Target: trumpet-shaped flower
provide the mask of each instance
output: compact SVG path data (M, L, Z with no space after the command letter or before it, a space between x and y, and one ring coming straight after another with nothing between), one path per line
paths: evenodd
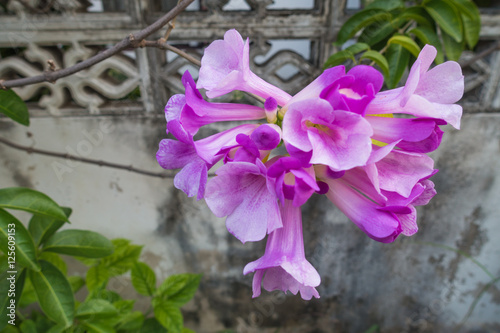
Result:
M258 127L258 124L248 124L246 125L241 125L232 129L219 133L203 139L195 141L180 127L176 128L173 132L182 136L182 141L167 139L161 140L156 157L159 164L165 169L183 169L174 177L174 186L183 191L190 197L196 196L199 201L204 196L208 170L220 160L224 156L218 152L224 147L236 144L236 136L239 134L249 134Z
M439 65L428 71L437 53L436 49L432 46L426 45L422 50L412 67L405 86L404 87L386 91L378 94L375 98L369 105L367 109L367 114L376 114L401 113L410 114L418 117L442 119L459 130L462 111L462 107L455 104L463 95L464 87L464 78L459 64L453 61L449 61Z
M283 220L283 227L275 230L268 237L265 253L261 258L246 265L243 272L245 275L252 272L255 272L253 279L253 297L258 297L261 292L261 283L267 291L277 290L288 291L294 294L300 292L302 299L309 300L313 297L319 298L319 294L315 288L319 285L321 280L319 275L315 268L305 259L305 255L302 230L302 226L301 209L293 204L291 200L285 200L284 206L280 206L281 215Z
M266 114L263 109L252 105L228 103L212 103L205 101L197 89L194 81L187 70L183 76L182 81L185 88L185 95L174 95L168 102L165 108L165 114L167 122L167 129L172 130L173 126L177 126L177 123L181 125L184 130L193 136L197 133L199 128L205 125L221 121L229 121L256 120L266 118Z
M208 182L205 196L205 200L208 206L217 217L227 216L226 225L229 232L244 243L248 241L258 241L263 239L267 233L271 233L276 229L282 227L280 212L276 196L267 178L267 167L257 158L256 163L242 162L230 162L220 167L216 172L217 176Z
M244 161L254 163L256 159L265 159L269 154L271 150L277 147L281 140L281 130L279 126L272 124L263 124L258 127L249 135L239 134L236 138L237 145L231 146L226 146L219 152L225 155L224 160L225 163L233 161Z
M309 163L327 165L335 171L346 170L358 166L365 165L371 151L371 140L372 130L368 122L361 115L347 111L337 111L333 109L329 102L322 99L307 99L290 104L283 122L283 138L286 143L303 152L313 151Z
M303 163L298 159L291 157L278 157L273 161L269 161L273 163L269 168L268 175L273 181L277 196L283 205L286 200L291 200L293 204L298 207L304 204L314 192L322 192L316 180L312 164L307 167L303 167Z
M212 98L220 96L235 90L240 90L255 94L265 99L271 97L275 98L279 105L284 105L291 97L289 94L260 78L251 71L249 65L249 40L244 41L239 33L234 29L226 32L224 36L224 40L217 40L213 42L207 47L201 60L201 67L197 87L206 89L208 97Z

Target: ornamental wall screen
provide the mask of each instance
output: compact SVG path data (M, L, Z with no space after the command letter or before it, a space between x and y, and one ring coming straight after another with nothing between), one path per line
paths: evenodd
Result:
M291 93L297 92L321 72L322 64L334 49L332 43L341 24L349 14L355 11L356 1L336 0L327 1L313 0L197 0L179 18L169 40L172 44L199 58L205 46L215 39L221 38L226 30L235 28L244 36L250 36L252 43L251 52L252 68L256 74ZM147 1L101 0L28 0L0 0L0 79L7 79L37 75L50 68L46 60L53 60L57 68L70 66L109 47L129 34L143 28L175 5L178 0ZM108 59L89 69L59 80L55 83L43 83L15 89L30 105L32 116L64 116L92 114L116 115L153 112L161 114L169 94L184 91L180 79L183 72L188 68L196 79L197 68L184 59L157 49L133 49ZM474 53L465 53L462 61L475 60L464 71L466 75L466 96L462 102L468 112L500 112L500 53L498 50L476 61ZM486 49L500 39L500 10L482 9L482 26L479 50ZM234 94L232 98L245 98Z

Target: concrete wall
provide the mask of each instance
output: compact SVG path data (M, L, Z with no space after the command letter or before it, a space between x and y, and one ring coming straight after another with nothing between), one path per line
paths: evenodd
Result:
M460 250L482 263L493 276L500 276L500 116L496 113L465 114L460 132L448 127L441 148L432 154L440 171L434 178L438 194L428 206L419 209L419 232L410 238L402 236L392 244L380 244L370 239L358 229L324 197L316 196L303 207L304 232L307 256L322 276L319 300L303 301L297 296L265 292L257 299L251 299L251 276L241 276L245 264L261 256L266 242L242 245L225 230L224 220L213 216L204 202L190 199L173 187L171 179L154 178L124 171L26 153L0 145L0 182L2 186L26 186L45 192L59 203L73 208L72 227L95 230L110 238L125 237L145 246L142 258L150 264L162 279L172 273L193 272L205 274L194 300L184 307L186 326L201 332L214 332L228 327L243 332L290 332L362 332L374 324L380 325L382 332L460 332L457 326L478 294L492 279L470 259L444 246ZM165 123L162 116L35 117L28 129L4 119L0 120L0 135L17 143L55 151L74 153L91 158L126 164L154 171L161 171L154 158L158 143L164 136ZM496 283L484 293L471 316L462 328L462 332L500 332L500 284ZM126 277L111 284L114 288L139 299L139 306L148 306L135 292ZM74 263L73 271L80 275L83 269Z

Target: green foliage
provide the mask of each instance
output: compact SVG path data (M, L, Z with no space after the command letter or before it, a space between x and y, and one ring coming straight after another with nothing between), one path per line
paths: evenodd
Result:
M49 319L50 319L66 328L70 326L74 317L75 299L69 282L62 272L56 267L48 262L41 260L40 262L41 268L41 272L29 271L29 277L31 282L37 295L38 301L40 306Z
M126 239L115 239L111 241L98 233L86 230L59 230L69 218L72 209L61 207L47 196L39 192L23 188L7 188L0 191L0 316L7 317L7 306L10 302L8 272L16 270L15 279L17 312L15 327L0 320L0 331L29 333L34 332L64 333L73 332L132 332L136 333L141 332L193 332L183 327L183 318L180 308L194 296L202 275L190 274L182 274L170 276L157 287L154 270L145 263L138 261L143 247L132 243ZM119 294L106 288L110 279L129 272L131 276L131 281L138 294L149 297L152 308L146 314L134 310L134 300L123 299ZM60 254L72 256L83 262L88 268L85 279L80 276L67 276L67 266ZM28 228L5 209L16 209L33 213ZM37 302L41 312L32 312L30 316L21 315L22 309ZM84 301L79 303L73 295L85 286L88 292Z
M447 60L457 61L462 53L466 48L473 49L478 42L481 23L479 11L476 5L470 0L427 0L414 2L397 0L374 0L346 21L338 32L337 39L334 45L341 47L352 38L355 40L354 48L348 47L341 50L330 56L324 64L324 69L342 64L353 64L364 63L377 66L384 74L386 86L390 89L396 87L407 69L418 55L422 47L426 44L435 46L438 53L434 63L439 64ZM360 43L363 47L359 48Z
M23 100L12 90L4 90L0 89L0 113L25 126L29 126L29 115L27 107Z
M37 215L41 215L65 221L68 221L67 216L62 208L50 198L46 195L40 192L31 189L18 187L14 187L10 188L6 188L0 189L0 208L22 210Z
M98 233L86 230L65 230L59 232L48 239L43 248L44 251L54 252L62 254L85 257L92 258L100 258L109 255L113 253L113 245L108 239Z

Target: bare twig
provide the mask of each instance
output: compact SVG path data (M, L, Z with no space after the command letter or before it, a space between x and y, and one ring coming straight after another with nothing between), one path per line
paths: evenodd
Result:
M165 43L168 39L170 35L170 34L175 27L176 16L174 19L169 22L168 21L168 26L163 38L163 39ZM181 0L178 0L177 6L179 4Z
M140 42L150 35L158 31L170 21L183 11L193 0L182 0L179 4L166 14L149 26L142 30L134 34L131 34L115 45L111 48L104 51L94 56L72 66L52 72L46 72L40 75L30 77L5 81L2 85L6 88L9 88L34 84L44 82L54 82L60 78L65 77L87 68L108 58L130 47L137 47Z
M33 153L76 161L78 161L90 164L124 170L144 175L153 177L166 178L172 178L176 175L173 173L168 174L162 173L158 173L140 169L130 166L107 162L105 161L86 158L65 153L61 153L39 149L34 148L17 144L5 139L0 137L0 142L10 147L15 149L24 151L29 154Z
M494 45L487 49L476 55L470 59L460 64L462 68L465 68L471 65L480 59L481 59L487 56L497 50L500 50L500 42L498 42L494 44Z
M158 48L164 50L168 50L173 52L184 58L194 64L198 66L201 66L201 61L181 50L173 46L166 43L163 39L159 39L158 41L143 41L140 46L143 47L153 47Z

